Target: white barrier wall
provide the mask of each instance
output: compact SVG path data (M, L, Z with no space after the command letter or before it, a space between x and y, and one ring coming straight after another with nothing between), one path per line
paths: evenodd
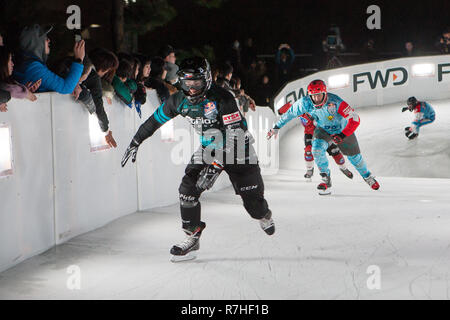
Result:
M369 106L397 103L404 106L408 97L413 96L420 100L443 99L450 97L450 55L440 55L397 59L359 65L319 72L291 82L286 85L274 99L275 110L277 110L287 102L293 102L306 94L307 85L314 79L321 79L325 81L329 91L340 96L355 108Z
M122 156L137 129L160 105L155 91L150 90L147 96L147 103L142 106L142 119L132 110L119 101L114 101L112 105L104 104L110 123L110 128L117 143L118 148L92 152L89 123L89 114L82 104L75 102L71 96L54 93L40 93L36 102L14 99L8 103L8 112L0 114L0 127L9 126L11 130L13 165L13 174L0 178L0 272L32 256L42 252L75 236L100 227L117 218L137 211L178 203L178 187L191 154L198 144L198 138L187 121L181 117L177 117L157 131L153 137L140 146L135 165L130 161L123 169L120 164ZM275 171L278 167L277 143L267 144L265 134L276 118L269 108L259 108L257 112L250 112L249 117L250 129L256 140L255 144L261 153L260 159L263 170ZM211 191L219 190L230 185L228 175L222 174ZM186 150L184 162L177 154L180 149ZM98 124L95 118L94 126Z

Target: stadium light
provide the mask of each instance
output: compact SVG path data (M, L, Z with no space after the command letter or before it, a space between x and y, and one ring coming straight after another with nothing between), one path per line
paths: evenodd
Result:
M110 148L106 141L105 137L105 133L101 131L101 130L98 123L98 119L96 115L92 114L93 115L89 115L89 126L90 142L91 146L90 151L93 152L104 150L106 150Z
M416 64L412 66L412 75L415 77L421 77L434 76L435 72L435 65L430 63L426 63L422 64Z
M12 166L11 135L11 131L9 126L5 124L0 124L0 177L8 176L13 174Z
M334 75L329 77L328 80L328 88L331 89L336 89L348 87L350 84L350 78L349 74L337 74L339 75Z

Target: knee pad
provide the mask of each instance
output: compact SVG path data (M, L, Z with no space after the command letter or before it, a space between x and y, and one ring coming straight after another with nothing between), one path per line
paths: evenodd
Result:
M183 208L189 209L187 208L193 208L197 206L199 202L198 203L198 199L194 196L190 196L182 194L179 195L180 205Z
M260 219L264 217L267 213L268 209L267 201L263 198L245 197L243 197L244 206L247 212L249 213L252 218L256 219Z

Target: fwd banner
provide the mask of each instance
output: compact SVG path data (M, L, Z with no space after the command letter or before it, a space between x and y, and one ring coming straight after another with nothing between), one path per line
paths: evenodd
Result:
M373 90L381 87L382 88L405 85L408 81L408 71L403 67L397 67L393 68L389 68L384 70L377 70L374 72L365 72L353 74L353 92L362 91Z

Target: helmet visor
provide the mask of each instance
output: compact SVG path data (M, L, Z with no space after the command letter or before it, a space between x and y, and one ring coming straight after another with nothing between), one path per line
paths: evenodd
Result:
M190 95L194 95L198 94L202 92L206 85L206 84L204 79L182 78L180 81L181 86L184 91L189 93Z

